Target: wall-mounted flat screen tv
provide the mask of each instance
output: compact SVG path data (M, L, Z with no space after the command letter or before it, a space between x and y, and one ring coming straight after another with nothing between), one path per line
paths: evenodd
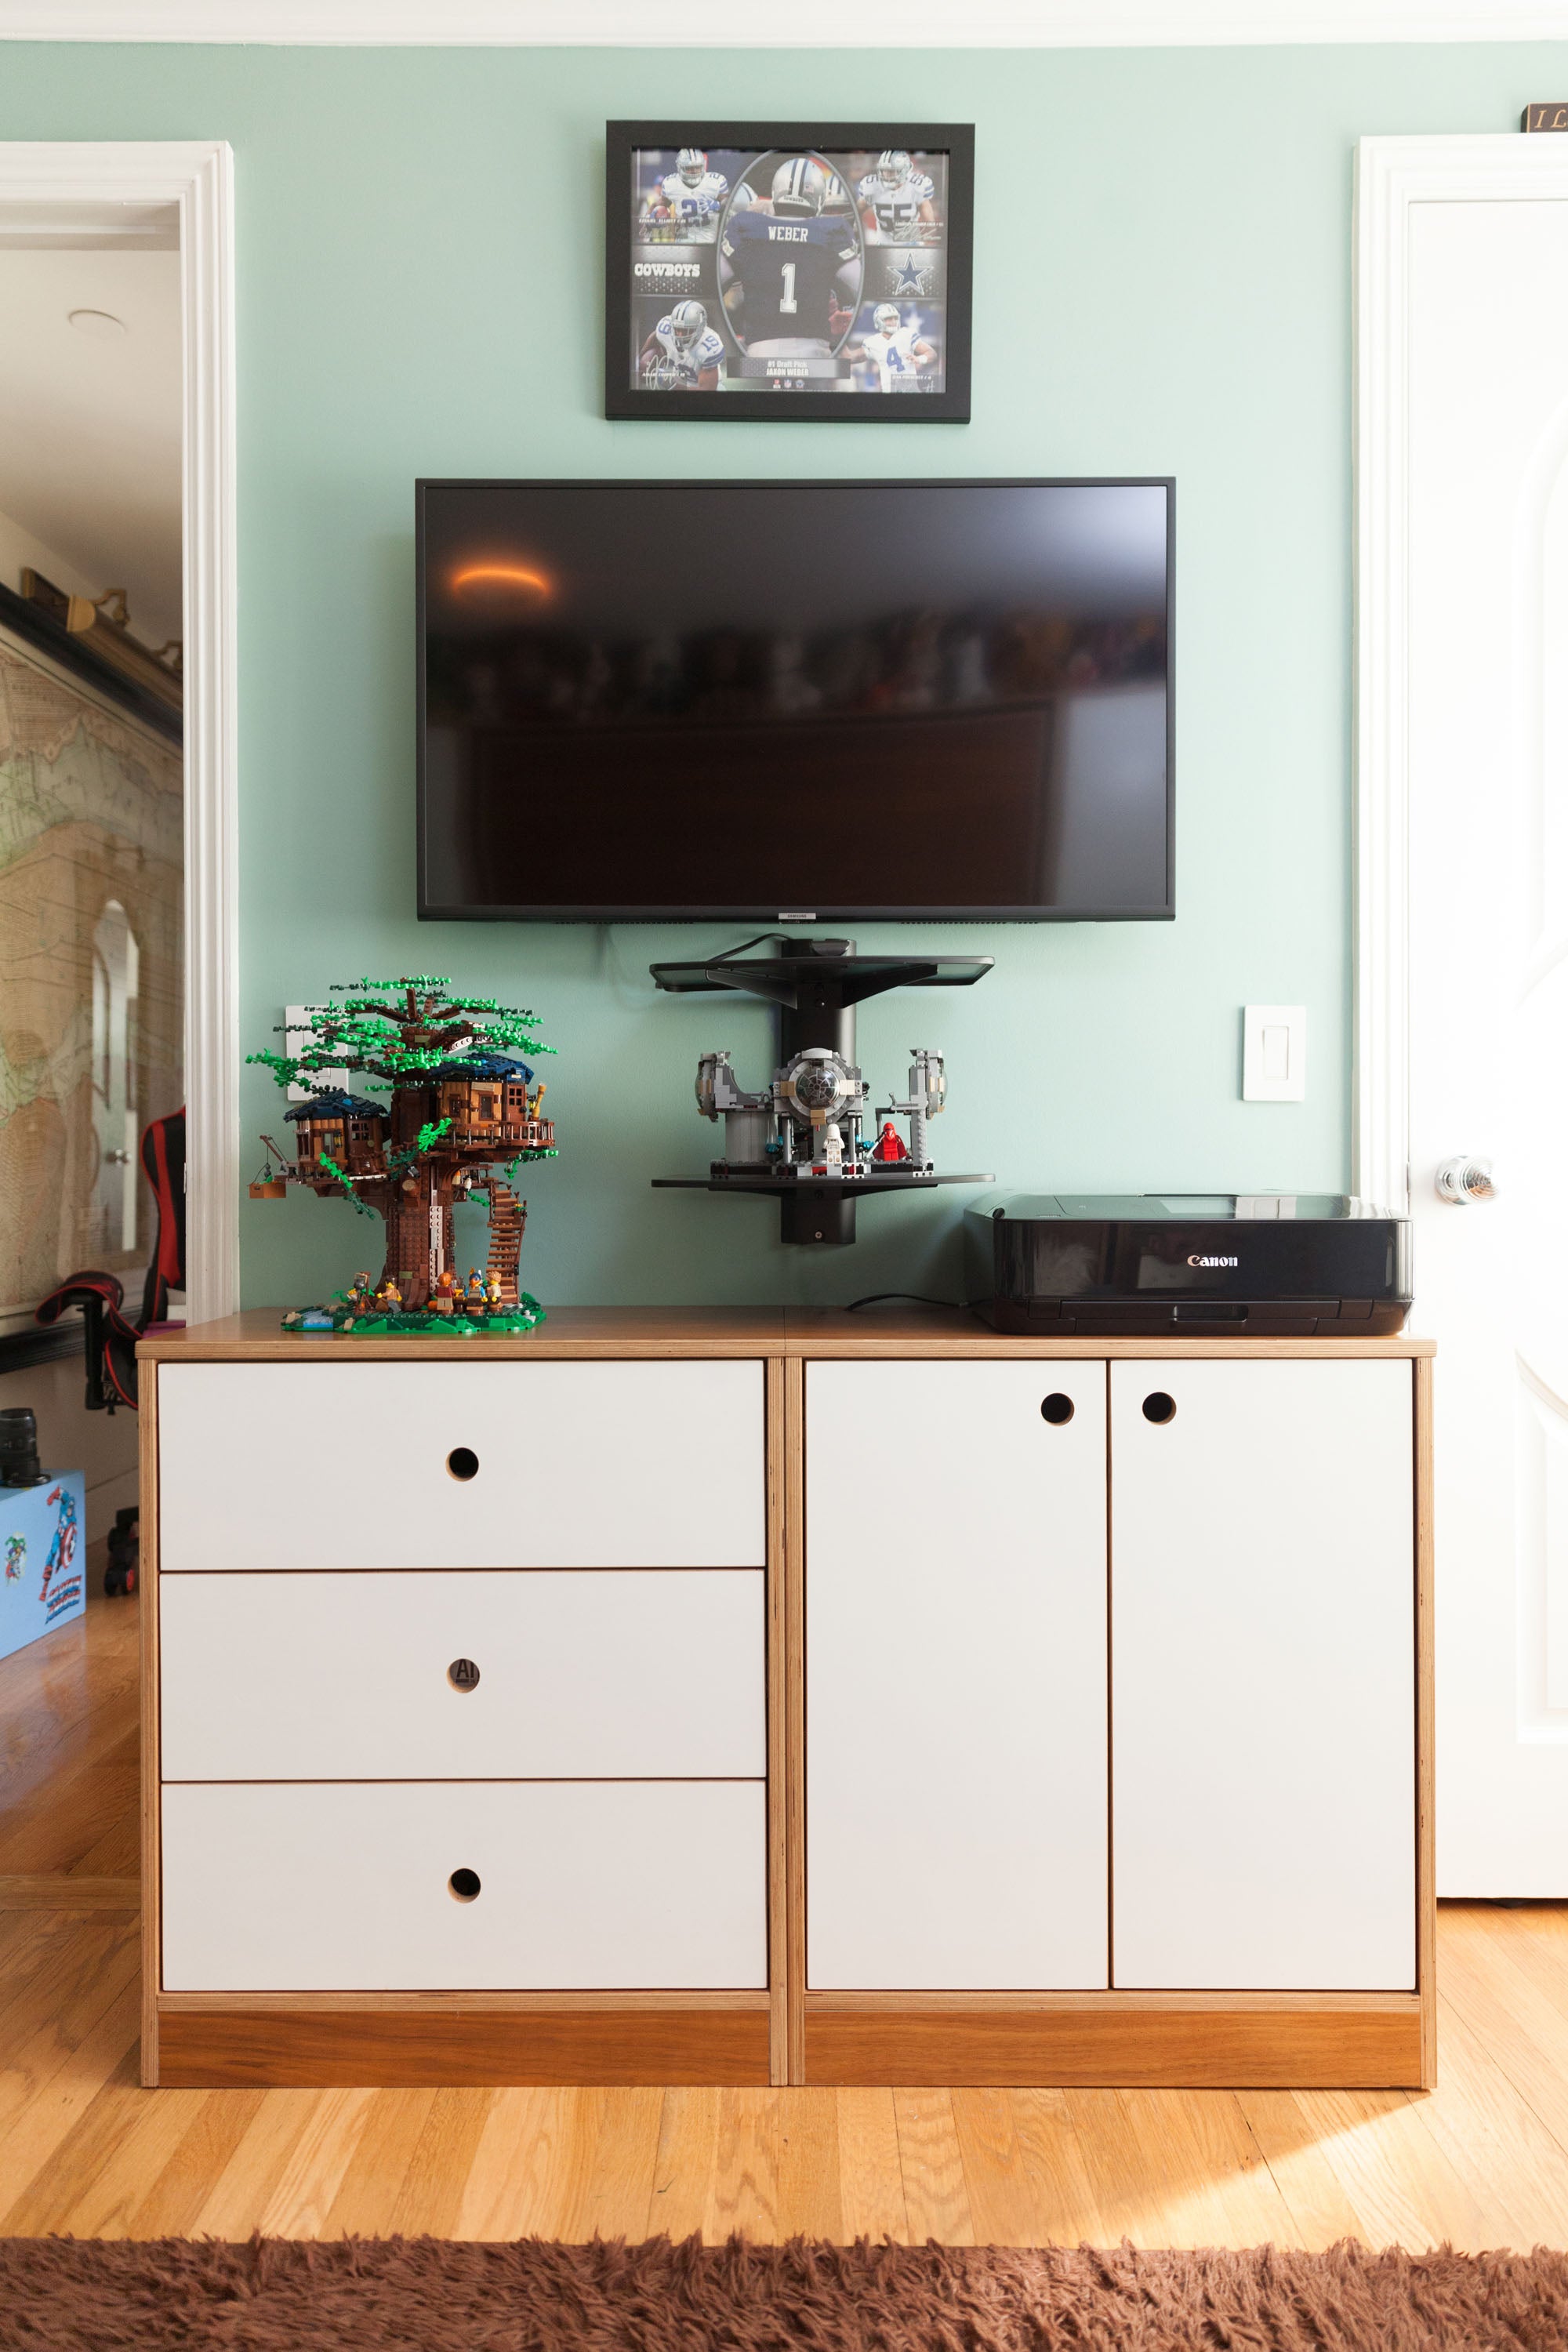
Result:
M429 918L578 919L1164 919L1173 914L1171 631L1173 486L1165 480L425 482L419 484L419 913Z

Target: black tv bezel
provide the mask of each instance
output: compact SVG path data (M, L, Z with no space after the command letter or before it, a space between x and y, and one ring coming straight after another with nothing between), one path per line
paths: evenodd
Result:
M816 478L801 483L772 478L418 478L416 482L416 913L418 920L588 923L701 921L814 922L920 921L1052 923L1173 920L1174 917L1174 620L1175 478L1171 476L989 477L964 476L898 479ZM735 899L693 904L583 905L513 904L453 906L433 901L427 894L426 496L430 490L614 489L626 487L647 489L737 489L1089 488L1152 488L1165 491L1167 524L1165 592L1167 658L1166 679L1165 892L1163 903L1143 907L1049 908L1028 905L877 905L827 902L809 910Z
M971 416L974 145L973 124L755 121L616 121L606 122L605 372L604 413L608 420L829 422L968 423ZM631 217L632 155L640 149L688 142L712 150L795 148L833 152L900 147L948 156L946 252L948 275L945 390L910 403L881 394L790 394L785 401L765 390L693 397L689 393L647 391L628 382L633 348L627 307L628 271L633 251Z

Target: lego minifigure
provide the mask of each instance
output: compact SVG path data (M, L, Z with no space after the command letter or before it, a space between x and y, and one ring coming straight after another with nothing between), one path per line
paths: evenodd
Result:
M483 1283L477 1268L470 1267L467 1286L465 1302L470 1310L482 1309L485 1295Z
M501 1283L499 1274L493 1271L488 1273L485 1284L485 1300L491 1313L500 1313L503 1304Z
M395 1315L402 1310L403 1296L396 1280L391 1276L387 1276L375 1295L374 1303L385 1315Z
M890 1121L884 1122L871 1153L872 1160L880 1164L908 1161L910 1156L909 1150Z
M443 1268L437 1277L430 1304L437 1315L449 1316L454 1312L454 1302L458 1287L457 1280L449 1268Z

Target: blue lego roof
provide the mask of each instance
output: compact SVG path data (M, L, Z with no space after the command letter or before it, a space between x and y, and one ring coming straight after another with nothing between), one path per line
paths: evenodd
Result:
M514 1058L497 1054L483 1054L447 1062L427 1075L435 1081L465 1078L531 1082L533 1076L532 1067Z
M386 1107L379 1102L353 1096L341 1087L324 1089L305 1102L290 1107L284 1114L286 1121L297 1121L330 1116L387 1117Z

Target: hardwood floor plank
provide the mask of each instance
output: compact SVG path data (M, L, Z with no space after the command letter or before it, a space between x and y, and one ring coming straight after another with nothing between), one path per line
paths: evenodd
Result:
M7 2219L7 2228L16 2235L35 2234L52 2217L56 2228L80 2237L114 2238L130 2235L132 2219L145 2194L148 2179L162 2172L195 2120L195 2107L205 2093L174 2093L167 2102L147 2097L134 2081L119 2077L104 2084L68 2138L58 2147Z
M1568 2224L1568 2152L1521 2095L1458 2011L1439 1996L1439 2025L1443 2052L1442 2081L1436 2093L1415 2105L1414 2113L1482 2207L1487 2244L1527 2252L1535 2244L1560 2242Z
M838 2241L844 2236L837 2094L830 2090L810 2088L770 2095L778 2138L778 2198L781 2234L786 2238L797 2233Z
M322 2093L262 2204L258 2226L268 2235L313 2238L326 2234L326 2217L352 2164L380 2094L367 2088L340 2088Z
M1050 2215L1059 2218L1059 2243L1105 2243L1105 2232L1084 2153L1068 2109L1067 2095L1060 2090L1042 2089L1008 2094L1023 2160L1030 2181L1041 2182ZM1041 2231L1038 2242L1049 2242L1048 2232Z
M909 2242L910 2232L900 2164L894 2095L889 2088L837 2091L837 2103L840 2216L844 2238L851 2242L859 2236Z
M468 2239L504 2240L530 2233L554 2236L568 2196L572 2148L584 2093L574 2089L509 2088L498 2094L486 2123L459 2208L454 2235Z
M978 2242L1026 2245L1060 2240L1063 2218L1049 2194L1050 2179L1026 2162L1018 2127L1020 2095L994 2090L954 2090L950 2095L973 2227Z
M1201 2164L1207 2173L1226 2218L1226 2243L1300 2245L1301 2240L1294 2217L1273 2176L1236 2093L1228 2091L1194 2092L1184 2101L1183 2112Z
M1439 1999L1464 2019L1524 2101L1561 2145L1568 2148L1568 2017L1553 1994L1554 1972L1542 1968L1537 1939L1527 1930L1480 1932L1473 1916L1462 1916L1455 1921L1444 1918L1443 1953L1439 1973ZM1493 1912L1493 1919L1514 1921L1521 1915Z
M134 1875L105 1876L51 1872L44 1874L0 1874L0 1913L20 1910L114 1911L135 1914L140 1910L140 1878Z
M416 2137L409 2167L391 2205L385 2231L405 2234L457 2235L458 2216L493 2105L504 2094L498 2090L457 2086L436 2091L424 2126Z
M1247 2090L1237 2094L1238 2104L1293 2221L1298 2244L1321 2251L1346 2238L1363 2239L1367 2232L1343 2182L1325 2157L1317 2133L1291 2092Z
M43 2234L63 2227L63 2213L39 2197L30 2206L37 2218L31 2231L21 2231L18 2216L37 2180L108 2085L117 2084L129 2091L136 2084L140 2016L140 1989L132 1978L60 2063L6 2119L0 2138L0 2179L5 2184L5 2206L0 2211L0 2234ZM79 2177L73 2169L67 2169L67 2188Z
M309 2129L319 2104L332 2094L290 2089L268 2092L219 2172L214 2177L192 2226L192 2233L235 2241L247 2240L261 2224L261 2216L295 2149ZM142 2094L150 2099L184 2095L161 2090Z
M195 2106L184 2136L129 2213L124 2234L134 2239L193 2234L196 2220L216 2178L221 2174L259 2111L264 2094L258 2091L184 2092L175 2095Z
M714 2094L716 2108L714 2159L701 2227L706 2242L721 2242L736 2230L764 2242L777 2242L783 2233L780 2228L778 2119L774 2092L721 2090Z
M558 2233L570 2242L582 2242L595 2235L638 2240L645 2235L659 2143L664 2093L657 2088L609 2088L582 2093L578 2138Z
M322 2237L385 2234L387 2219L409 2174L438 2093L433 2089L384 2089L373 2094L371 2111L322 2221Z
M646 2235L667 2233L678 2242L702 2231L717 2161L718 2093L700 2087L677 2087L665 2091L661 2111L659 2136Z
M1296 2095L1303 2113L1320 2137L1325 2156L1352 2200L1371 2243L1399 2243L1415 2252L1448 2242L1460 2252L1482 2252L1490 2239L1485 2206L1426 2132L1415 2107L1421 2094L1308 2092Z
M919 2243L930 2238L950 2244L973 2244L976 2237L950 2091L941 2089L929 2091L898 2090L893 2094L905 2202L911 2242Z

